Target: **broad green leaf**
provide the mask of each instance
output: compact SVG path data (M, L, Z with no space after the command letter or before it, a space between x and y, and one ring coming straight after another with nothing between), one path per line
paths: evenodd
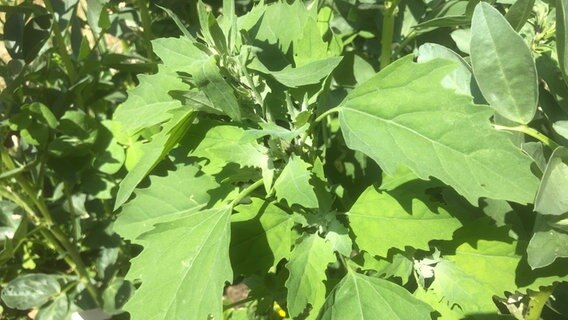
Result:
M277 81L290 88L296 88L302 86L319 83L323 78L328 76L338 65L342 58L340 57L331 57L322 60L314 61L304 65L294 68L289 68L279 71L270 73Z
M568 85L568 0L556 0L556 44L558 59L563 76L565 81Z
M328 226L328 231L325 238L332 246L333 250L349 258L353 250L353 244L351 239L349 235L349 230L341 223L337 219L333 219Z
M553 123L553 127L555 131L563 137L563 138L568 139L568 121L566 120L562 120L564 121L557 121Z
M170 91L187 89L187 85L182 82L173 71L164 66L159 66L158 73L151 75L138 75L139 82L138 86L128 91L128 99L116 109L113 116L113 120L120 122L123 128L129 135L133 135L146 128L159 124L168 120L172 117L172 111L182 107L180 102L172 98L169 94Z
M49 299L62 291L58 281L58 276L39 273L29 274L19 276L6 284L1 293L2 300L8 307L20 310L30 309L35 307L39 307L49 301Z
M513 292L517 289L516 278L516 271L521 258L516 252L517 243L510 240L508 242L496 240L483 240L478 238L495 237L504 237L502 230L498 234L493 231L486 231L491 226L483 225L477 225L468 229L471 235L466 242L460 245L455 251L455 255L448 255L434 267L434 280L431 287L438 296L445 299L451 305L458 304L465 313L493 313L497 311L492 299L493 295L504 296L505 291ZM485 232L493 232L490 236Z
M185 72L193 74L208 60L208 55L197 47L187 38L160 38L152 41L152 46L154 51L166 66L172 70Z
M291 317L295 317L303 313L310 303L312 309L310 313L310 318L314 318L320 308L325 300L326 287L324 281L326 278L326 271L328 264L337 261L330 244L317 235L311 234L293 249L290 259L286 266L289 272L289 276L285 284L288 291L287 296L288 310Z
M553 228L556 221L559 218L555 216L549 216L537 214L532 237L527 248L528 262L533 269L546 267L554 262L557 258L568 257L568 234L565 230Z
M291 156L288 162L277 179L274 184L274 188L278 199L285 199L288 205L298 204L307 208L318 208L318 201L314 189L309 183L311 171L308 168L309 165L300 158L296 156Z
M415 320L426 319L431 319L430 313L434 310L427 304L413 297L406 289L391 282L381 279L360 274L353 272L349 272L334 289L329 296L326 301L318 316L317 320L342 320L346 319L369 320L394 320L411 319Z
M434 239L451 239L453 232L461 226L460 222L449 214L441 204L431 201L425 192L428 187L429 183L421 180L415 180L389 192L379 192L372 186L365 190L348 213L350 226L356 237L355 241L361 249L378 256L386 257L390 248L397 248L403 251L407 245L417 249L429 250L428 242Z
M439 59L419 64L412 62L412 57L408 56L390 65L368 81L352 91L338 108L341 127L346 143L350 148L361 151L377 162L386 173L392 174L398 166L406 166L417 174L420 179L427 179L432 176L453 187L473 204L481 197L514 201L521 203L532 203L539 181L530 171L532 160L512 144L507 133L494 130L488 121L493 112L489 108L472 104L471 98L443 87L442 80L456 67L453 62Z
M132 169L121 182L116 197L114 208L115 210L128 200L133 191L143 178L147 176L152 169L161 161L178 142L191 124L190 117L192 115L191 111L183 111L175 114L172 119L165 124L161 132L153 136L151 141L141 146L140 150L141 154L140 159Z
M529 48L522 37L516 33L503 16L487 2L480 2L475 8L472 20L471 57L473 72L483 95L490 105L497 113L510 120L524 124L529 123L534 117L538 101L538 79L535 64Z
M233 268L236 275L248 275L260 272L262 274L266 273L270 270L281 260L285 258L289 258L294 237L293 238L292 227L294 224L294 215L287 213L273 204L253 197L251 205L241 205L235 208L239 212L231 217L231 244L230 251Z
M296 67L306 65L312 62L324 59L328 57L327 45L323 40L316 21L313 17L307 19L304 29L301 33L302 37L293 41L294 62Z
M217 108L224 111L229 116L235 120L239 120L241 116L241 111L234 90L227 82L221 73L221 71L217 65L214 57L211 57L207 60L202 62L193 75L196 84L205 94L213 104Z
M233 277L229 259L230 227L231 207L222 207L189 214L176 220L158 224L154 229L141 235L135 242L145 247L143 251L131 261L132 265L127 275L127 280L141 280L142 284L131 299L125 304L124 309L129 312L132 319L203 320L211 316L215 319L222 319L222 295L225 282L232 281Z
M505 17L515 31L520 31L530 17L533 10L533 5L534 7L535 0L517 0L509 9L506 14Z
M201 173L196 166L188 165L178 165L175 171L168 171L166 176L149 176L150 186L146 188L138 189L134 192L136 196L133 200L125 204L114 225L114 230L126 239L135 239L141 234L150 230L155 223L170 221L192 213L199 210L208 204L211 200L210 191L219 187L214 178Z
M535 211L547 215L559 215L568 212L568 192L566 192L568 184L568 148L560 147L555 150L550 158L542 178L535 202Z

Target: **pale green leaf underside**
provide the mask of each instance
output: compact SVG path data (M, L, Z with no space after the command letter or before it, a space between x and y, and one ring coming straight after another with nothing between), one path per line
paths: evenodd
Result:
M350 225L356 237L355 241L361 249L378 256L386 257L390 248L397 248L404 251L406 245L418 249L429 250L428 242L435 239L451 239L453 232L461 226L460 222L441 207L434 211L430 209L436 203L425 203L408 187L404 190L391 194L387 192L378 192L371 186L362 194L348 213ZM408 208L403 207L403 203L411 204Z
M308 164L298 157L292 156L277 179L274 184L274 188L278 199L285 199L289 205L298 204L307 208L314 208L318 207L318 203L314 188L309 184L310 176L310 172L308 168Z
M186 90L187 86L177 76L173 70L163 66L159 66L159 72L153 75L139 75L139 85L128 91L128 99L117 108L113 116L113 120L120 122L129 135L133 135L142 130L169 120L172 116L172 111L182 107L181 103L170 96L168 92L176 90Z
M530 50L521 36L516 33L504 17L488 3L480 2L475 8L472 19L471 57L473 72L483 95L489 103L499 114L508 119L523 124L529 123L533 118L536 111L538 99L538 88L536 67Z
M478 198L484 197L514 201L521 203L532 203L539 180L530 172L531 159L512 144L507 133L498 132L491 127L489 120L493 112L489 108L472 104L471 98L444 88L441 83L443 78L455 69L455 64L447 60L435 60L418 64L412 62L412 57L408 56L397 61L350 93L339 108L342 131L347 144L350 148L362 151L376 161L390 175L401 165L408 167L422 179L436 177L454 188L472 203L477 204Z
M127 279L132 280L137 279L142 281L142 285L123 308L130 313L132 320L144 319L149 320L206 320L210 315L215 319L222 319L222 292L226 281L232 281L233 277L229 259L230 225L231 207L224 207L193 213L176 220L156 225L154 229L140 236L136 242L144 246L142 253L131 261L132 265L127 275Z
M114 208L116 210L127 201L136 187L150 172L169 152L179 141L191 123L192 122L188 120L192 113L190 110L176 113L170 121L164 125L163 129L157 134L153 136L151 141L141 146L141 154L140 159L121 182L116 197Z
M415 320L426 319L431 319L430 314L433 310L430 306L414 297L405 289L389 281L352 272L348 272L344 278L334 289L327 299L317 318L319 320L345 320L349 319L366 320L402 320L411 319Z
M336 261L331 245L317 235L313 234L305 239L293 249L290 261L285 265L290 273L285 285L288 290L287 298L288 308L291 317L295 317L303 312L310 304L313 308L310 314L311 319L316 314L323 303L325 299L326 288L324 282L326 278L325 272L328 264Z
M209 190L213 190L219 186L212 177L200 173L197 167L189 165L181 165L174 171L169 171L166 176L150 176L150 187L135 190L136 197L124 206L114 225L114 229L121 237L132 240L141 234L150 230L155 223L170 221L199 210L210 201Z
M232 215L231 230L232 237L230 251L231 255L231 259L235 274L249 275L255 273L265 273L272 269L278 262L284 258L289 258L293 241L293 234L291 229L294 224L294 216L286 212L272 204L257 198L253 198L251 204L238 206L236 209L239 213Z
M548 215L559 215L568 212L568 194L567 190L568 184L568 148L560 147L555 150L551 156L544 172L535 202L535 211Z

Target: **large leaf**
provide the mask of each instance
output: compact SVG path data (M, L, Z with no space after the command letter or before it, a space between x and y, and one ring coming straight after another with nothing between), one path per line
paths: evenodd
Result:
M182 107L180 102L172 98L169 94L170 91L187 89L187 85L183 83L172 70L164 66L159 66L159 72L153 75L138 75L140 84L136 87L128 91L128 99L116 109L113 116L113 120L120 122L128 134L133 135L146 128L159 124L168 120L172 117L172 111Z
M121 182L116 197L114 208L115 210L128 200L133 191L136 187L149 173L169 152L179 141L191 124L190 117L192 113L190 110L176 113L170 121L164 125L163 129L157 134L153 136L151 141L141 146L141 154L140 159L132 169Z
M535 211L548 215L559 215L568 212L568 192L566 192L568 184L568 148L560 147L555 150L550 158L545 170L535 201Z
M429 196L425 192L429 182L415 180L389 192L380 192L371 186L362 194L348 213L350 225L356 237L355 241L361 249L375 255L386 257L389 249L394 247L403 251L407 245L417 249L429 250L428 242L435 239L451 239L453 232L461 226L460 222L449 214L440 204L429 200Z
M222 293L226 281L232 281L232 272L229 259L230 225L230 206L191 213L177 220L159 224L152 230L138 237L137 243L144 246L142 253L131 261L132 265L127 275L128 280L142 280L141 286L132 297L123 308L130 313L132 319L203 320L211 316L215 319L222 319Z
M190 165L179 165L175 171L168 171L167 176L150 176L150 187L135 190L136 198L124 205L121 213L115 223L114 230L126 239L134 239L141 234L150 230L155 223L170 221L179 218L203 208L211 200L210 192L219 186L212 177L202 174L197 167Z
M538 100L538 80L535 64L529 48L522 37L516 33L504 17L488 3L480 2L476 7L472 18L471 57L473 72L484 97L497 112L504 117L515 122L526 124L532 120L535 114Z
M285 199L289 205L297 204L309 208L314 208L318 207L318 201L314 189L309 183L311 171L308 168L308 164L298 157L292 156L275 182L274 187L278 199Z
M404 288L385 280L360 274L353 272L349 272L334 289L327 299L317 318L319 320L342 320L346 319L369 320L373 320L432 319L430 314L433 310L430 306L414 297Z
M532 237L527 248L528 262L532 269L545 267L553 263L558 257L568 257L568 230L563 230L558 228L554 228L555 224L558 220L558 216L548 216L537 214Z
M39 307L61 291L57 276L47 274L37 273L35 274L28 274L20 276L7 283L3 289L1 294L2 300L8 307L20 310L30 309L35 307Z
M331 245L317 235L313 234L306 238L294 248L290 259L286 266L290 273L285 285L288 290L287 300L288 304L288 309L291 317L295 317L303 313L310 303L312 309L309 315L313 318L323 303L325 299L326 288L324 282L326 276L325 272L328 264L336 261Z
M472 203L477 205L477 198L484 197L528 203L533 201L539 180L530 172L531 159L512 144L507 133L494 131L488 120L493 112L487 107L473 105L470 98L443 87L442 82L446 75L454 70L456 64L447 60L437 60L416 64L410 56L401 59L390 65L374 77L351 92L339 107L341 128L347 144L350 148L362 151L376 161L387 173L392 174L399 165L407 166L423 180L433 176L454 188Z
M291 229L294 224L294 215L287 213L273 204L253 197L251 204L238 206L236 209L239 213L232 216L231 232L232 236L230 250L232 263L235 275L242 274L247 275L260 272L263 274L267 272L277 264L282 258L289 258L294 237Z
M568 85L568 0L556 0L556 41L557 53L561 71L564 76L564 80Z
M152 41L152 46L156 55L158 55L164 64L171 69L177 71L187 72L191 74L195 73L201 65L205 63L208 58L207 54L194 45L188 37L182 38L160 38Z

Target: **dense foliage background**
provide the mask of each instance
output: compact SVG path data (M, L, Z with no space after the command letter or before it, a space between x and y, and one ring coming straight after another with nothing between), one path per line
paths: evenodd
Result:
M1 161L0 182L0 264L2 319L69 319L73 313L96 310L116 319L304 319L567 319L568 195L568 0L501 0L488 2L451 0L205 1L81 0L1 1L0 121Z

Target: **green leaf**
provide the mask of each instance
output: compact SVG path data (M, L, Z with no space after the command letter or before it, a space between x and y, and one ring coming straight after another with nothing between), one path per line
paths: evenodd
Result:
M558 257L568 257L568 233L564 230L554 228L556 222L559 220L557 216L549 216L538 214L537 215L532 237L527 248L528 262L533 269L546 267L554 262Z
M471 57L473 72L483 95L490 105L498 113L508 119L519 123L526 124L532 120L535 114L538 101L538 79L535 64L529 48L522 37L516 33L503 16L487 2L480 2L475 8L472 20Z
M309 316L313 317L325 301L326 286L323 281L327 278L325 273L328 264L336 261L331 245L323 239L315 234L311 234L293 249L290 259L286 266L290 273L285 285L288 290L287 298L288 306L288 310L291 317L295 317L303 313L309 303L312 308Z
M141 154L140 159L132 169L121 182L116 197L114 208L115 210L128 200L133 191L136 187L149 173L169 152L178 142L191 124L190 118L192 111L183 111L175 114L171 120L165 124L161 132L155 135L150 142L141 146L140 150Z
M314 208L318 207L318 201L314 189L309 183L311 171L308 168L309 165L300 158L296 156L291 156L288 162L277 179L274 184L274 188L278 199L285 199L288 205L298 204L307 208Z
M160 38L152 41L152 46L154 51L166 66L172 70L185 72L193 74L205 63L208 58L207 54L197 47L187 38Z
M133 135L146 128L159 124L168 120L172 117L172 111L182 107L180 102L172 98L169 94L170 91L187 89L187 86L179 79L175 73L165 66L159 66L158 73L151 75L139 75L138 77L140 84L136 87L128 91L128 99L116 109L113 116L113 120L121 122L123 128L128 134Z
M565 81L568 85L568 0L556 0L556 44L558 59L562 73Z
M515 31L520 31L530 17L533 10L533 7L535 3L535 0L517 0L509 9L506 14L505 17Z
M472 240L474 244L464 243L456 249L455 255L447 256L435 266L434 271L435 278L431 287L437 295L447 300L451 305L457 303L465 313L493 313L497 311L492 299L493 295L504 296L505 291L513 292L517 288L515 271L521 259L516 253L516 243L491 240Z
M389 258L384 258L373 256L367 252L363 251L351 260L361 267L362 270L371 270L376 271L376 276L386 279L397 277L401 279L403 285L407 283L414 269L414 261L412 255L407 253L401 252L397 250L389 250Z
M211 316L215 319L222 319L222 293L226 281L232 281L233 276L229 259L230 225L231 207L223 207L188 214L177 220L159 224L152 230L140 236L136 242L144 246L142 253L131 261L132 265L127 275L127 280L141 280L142 284L133 297L123 308L130 313L132 319L203 320Z
M327 299L317 318L319 320L339 320L348 319L367 320L427 319L431 319L430 314L433 310L430 306L414 297L404 288L385 280L360 274L353 272L349 272L334 289Z
M224 111L229 116L235 120L239 120L241 116L241 111L233 89L221 74L221 71L217 65L214 57L210 57L207 61L200 63L200 68L193 74L196 85L201 89L210 100L216 108Z
M568 121L564 120L562 121L557 121L553 123L553 127L556 132L561 135L564 139L568 139Z
M444 88L441 81L455 69L455 64L447 60L437 60L416 64L409 55L390 65L370 80L353 90L339 107L341 128L347 144L350 148L361 151L377 162L390 175L401 165L408 167L422 179L427 179L432 175L454 188L474 205L480 197L515 201L521 203L532 203L539 182L530 169L532 160L510 142L508 133L495 131L488 120L493 112L488 108L471 104L471 98Z
M535 211L547 215L559 215L568 212L568 194L566 191L566 187L568 184L568 148L560 147L555 150L550 158L542 178L535 202Z
M327 44L323 40L319 28L315 19L311 17L307 21L301 34L302 37L293 41L294 61L296 67L306 65L312 62L328 58Z
M2 300L8 307L20 310L30 309L35 307L39 307L47 302L52 297L61 292L61 288L58 281L58 276L39 273L34 274L28 274L17 277L8 283L3 289L1 294Z
M69 305L69 299L66 294L61 294L55 298L52 302L40 308L34 320L55 320L68 319L70 310Z
M302 86L319 83L321 79L329 75L338 65L342 58L340 57L332 57L322 60L314 61L296 68L289 68L279 71L270 73L277 81L290 88L296 88Z
M293 241L294 240L292 228L295 219L293 215L286 212L271 203L261 200L253 197L251 205L241 205L235 208L239 212L231 217L231 243L230 252L234 273L237 275L250 275L254 273L264 274L272 270L280 260L289 258Z
M196 166L188 165L178 165L175 171L168 171L166 176L150 176L150 187L135 190L136 198L124 205L114 225L114 230L126 239L135 239L141 234L150 230L156 223L174 220L199 210L208 204L211 200L210 191L219 187L214 178L201 173Z
M426 191L431 183L419 180L415 180L399 187L392 191L377 192L372 186L365 190L350 210L348 215L351 228L356 237L356 242L360 248L374 255L386 257L390 248L397 248L403 251L407 245L417 249L429 250L428 242L434 239L451 239L453 232L461 226L460 222L449 214L441 204L429 200Z

